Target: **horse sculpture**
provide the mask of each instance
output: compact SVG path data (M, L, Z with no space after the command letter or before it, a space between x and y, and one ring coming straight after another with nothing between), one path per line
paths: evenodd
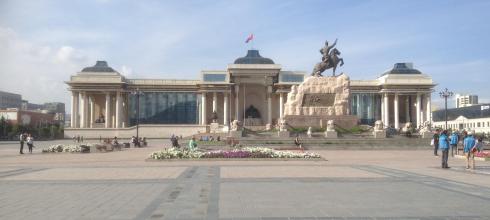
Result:
M341 55L341 52L335 48L328 55L329 58L323 61L316 64L312 73L312 76L321 76L324 71L328 69L333 68L333 72L332 76L335 76L335 72L338 65L340 62L340 66L343 66L344 62L343 59L338 56Z

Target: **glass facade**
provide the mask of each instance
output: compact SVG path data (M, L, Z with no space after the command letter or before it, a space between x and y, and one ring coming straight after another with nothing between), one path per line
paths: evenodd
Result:
M359 93L351 93L351 111L352 115L356 115L360 119L360 123L363 124L374 125L375 121L381 119L381 97L379 94Z
M304 75L302 74L295 74L281 73L280 76L280 82L303 82L304 80Z
M139 114L140 124L198 124L197 94L193 93L177 92L143 92L139 97ZM137 96L132 93L129 97L129 122L130 126L135 125L137 120Z

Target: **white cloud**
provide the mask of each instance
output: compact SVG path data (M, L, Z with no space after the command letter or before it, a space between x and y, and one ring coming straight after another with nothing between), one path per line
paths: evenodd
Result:
M126 77L127 77L131 76L133 72L132 68L129 67L125 65L124 64L121 68L121 74L122 74Z
M88 55L83 51L68 45L57 47L53 47L44 45L40 45L23 39L11 28L0 27L0 79L0 87L3 90L21 94L23 99L33 103L40 103L57 101L67 103L67 112L69 109L69 94L66 86L63 82L68 80L69 76L79 71L84 67L89 65Z

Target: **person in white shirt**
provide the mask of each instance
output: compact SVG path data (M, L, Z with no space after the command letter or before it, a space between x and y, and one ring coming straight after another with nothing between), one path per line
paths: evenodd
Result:
M27 140L27 144L29 149L29 153L33 154L32 153L33 143L34 139L31 134L28 134Z

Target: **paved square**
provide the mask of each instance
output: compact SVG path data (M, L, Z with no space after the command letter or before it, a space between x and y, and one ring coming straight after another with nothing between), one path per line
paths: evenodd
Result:
M400 219L490 219L490 176L489 172L490 162L477 162L478 169L474 172L464 170L464 160L450 158L450 170L439 169L440 158L431 156L430 150L408 151L315 151L325 156L326 161L185 161L149 162L145 161L148 154L159 148L128 149L120 152L91 154L41 154L37 148L32 155L18 155L16 143L9 144L1 143L0 148L0 219L218 219Z

